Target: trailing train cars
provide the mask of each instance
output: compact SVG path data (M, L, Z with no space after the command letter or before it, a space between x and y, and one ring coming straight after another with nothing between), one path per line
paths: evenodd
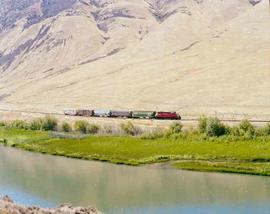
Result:
M158 111L160 112L152 111L127 111L107 110L100 110L80 109L65 109L64 112L65 115L74 116L95 117L104 117L119 118L123 118L144 119L150 119L177 120L181 120L181 116L176 112L170 112Z
M155 118L156 112L152 111L136 111L132 112L132 118L140 118L151 119Z

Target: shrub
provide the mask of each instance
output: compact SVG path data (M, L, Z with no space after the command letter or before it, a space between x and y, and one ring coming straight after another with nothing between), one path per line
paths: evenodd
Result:
M141 129L133 125L133 122L132 124L129 120L129 122L125 124L121 124L121 129L125 134L133 136L138 135L141 133Z
M143 133L141 136L141 139L145 139L152 140L164 137L165 132L163 131L165 130L154 130L152 131Z
M87 134L88 128L89 123L85 121L83 121L79 120L81 121L76 121L74 125L74 127L75 131L85 134Z
M202 133L206 133L207 121L208 121L207 117L203 116L201 118L200 116L198 127L199 132Z
M46 116L43 120L42 118L42 125L41 129L45 131L52 131L56 130L57 126L58 123L56 118L50 116Z
M239 130L240 136L244 136L249 137L254 136L255 132L255 128L249 121L245 119L246 120L242 120L239 125Z
M168 131L172 134L178 134L182 132L183 125L180 123L175 122L171 124Z
M62 125L61 130L64 132L68 132L72 131L72 129L70 125L66 122L65 121Z
M2 127L6 126L6 122L2 121L0 121L0 127Z
M221 122L218 118L208 118L207 121L207 126L206 124L205 132L208 136L213 137L218 137L224 135L226 133L226 129L224 124L222 123Z
M270 136L270 123L267 124L267 125L263 127L256 130L256 135L259 136Z
M101 128L97 125L93 124L89 124L87 127L87 133L92 134L97 134L100 129Z
M41 118L37 118L39 119L35 119L30 122L29 129L32 130L41 130L42 128L42 124L43 122Z
M21 129L28 129L29 125L26 121L20 120L15 120L11 122L8 124L9 129L10 128Z

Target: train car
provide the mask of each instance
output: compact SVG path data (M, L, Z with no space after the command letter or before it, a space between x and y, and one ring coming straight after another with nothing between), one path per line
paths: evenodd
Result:
M77 110L77 114L78 116L89 117L93 116L93 110Z
M132 112L130 111L111 111L111 117L118 117L127 118L131 118L132 116Z
M157 112L155 116L156 119L162 119L177 120L181 120L181 117L178 113L174 112Z
M133 111L132 114L132 118L144 118L151 119L155 118L156 112L152 111Z
M93 112L93 116L96 117L111 117L111 110L94 110Z
M64 111L64 115L75 116L77 116L77 110L75 109L65 109Z

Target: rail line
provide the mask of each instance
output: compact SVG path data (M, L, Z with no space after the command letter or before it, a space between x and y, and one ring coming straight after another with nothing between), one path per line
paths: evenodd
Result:
M35 111L19 110L13 110L0 108L0 111L5 112L23 113L30 114L37 114L46 115L63 116L67 116L62 113L52 112ZM199 118L187 118L181 117L183 118L179 121L188 122L197 122L201 119ZM224 122L237 123L241 122L242 119L220 119L220 121ZM254 123L270 123L270 120L262 120L250 119L249 122ZM155 119L157 121L163 121L165 120L161 120ZM109 118L112 119L119 119L117 118ZM85 118L83 117L78 117L81 118ZM134 119L137 120L141 120L139 119ZM166 120L169 121L171 120ZM88 116L87 118L89 118ZM123 119L122 117L121 119Z

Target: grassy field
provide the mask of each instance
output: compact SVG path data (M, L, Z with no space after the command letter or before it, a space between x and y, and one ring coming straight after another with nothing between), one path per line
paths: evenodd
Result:
M137 165L171 161L173 167L182 169L202 171L213 171L254 174L263 175L270 175L270 138L257 138L248 140L238 139L233 140L226 137L216 138L207 138L199 136L194 136L173 138L143 139L139 137L123 136L119 137L115 136L100 136L96 135L88 136L77 136L73 134L63 134L51 132L23 130L0 128L0 143L2 139L6 139L5 144L15 147L31 151L82 159L105 161L118 164Z

